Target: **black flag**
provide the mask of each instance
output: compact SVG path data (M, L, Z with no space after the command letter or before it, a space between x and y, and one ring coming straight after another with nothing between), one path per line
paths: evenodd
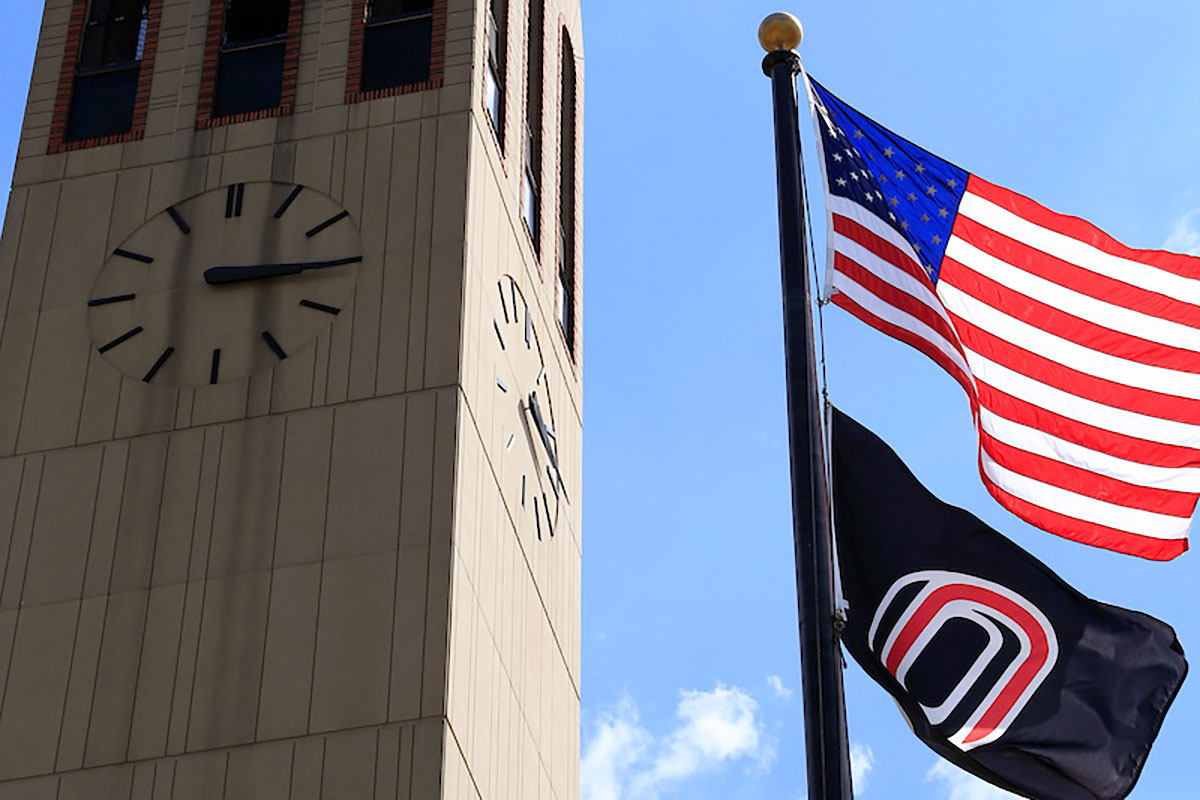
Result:
M835 410L833 430L833 497L842 586L849 610L843 641L859 665L897 699L916 735L944 758L998 786L1034 799L1061 800L1123 798L1132 790L1167 711L1187 673L1186 659L1171 627L1147 615L1096 602L1080 594L1032 556L964 510L944 504L925 489L887 445L855 421Z

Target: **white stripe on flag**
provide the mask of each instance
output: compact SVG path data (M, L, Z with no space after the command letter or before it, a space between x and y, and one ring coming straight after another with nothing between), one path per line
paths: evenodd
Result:
M1050 485L1011 471L994 462L985 450L980 449L984 472L990 480L1009 494L1044 509L1095 524L1158 539L1181 539L1186 537L1191 519L1178 517L1112 504Z
M876 275L882 280L927 306L952 327L951 319L945 307L927 283L923 283L907 272L882 258L853 240L835 232L834 237L836 250L868 271Z
M993 256L954 236L948 244L946 256L1010 289L1072 315L1124 334L1150 340L1167 346L1200 352L1200 330L1166 319L1149 315L1118 305L1102 301L1072 290L1016 267Z
M832 214L846 217L861 225L897 248L915 264L924 269L911 244L893 228L885 222L873 211L850 199L834 195L827 198L828 209Z
M942 281L938 285L938 294L950 312L1007 342L1077 371L1126 386L1195 400L1200 398L1200 375L1148 365L1120 358L1076 344L1016 319Z
M1073 443L1005 418L982 406L978 417L981 428L998 441L1020 450L1044 457L1110 478L1143 487L1190 493L1200 492L1200 468L1165 468L1126 460Z
M1064 417L1112 432L1143 439L1190 448L1200 448L1200 426L1162 419L1092 401L1041 383L1023 374L994 362L968 348L965 353L973 375L979 380L1007 394Z
M1159 293L1184 302L1200 306L1200 281L1182 276L1145 264L1109 254L1071 237L1037 225L983 198L968 192L963 198L959 208L959 213L997 232L1089 271L1150 291Z
M833 290L843 293L867 310L885 321L909 331L928 342L943 353L951 362L955 364L969 377L971 373L961 353L939 333L917 318L882 299L841 272L835 272Z

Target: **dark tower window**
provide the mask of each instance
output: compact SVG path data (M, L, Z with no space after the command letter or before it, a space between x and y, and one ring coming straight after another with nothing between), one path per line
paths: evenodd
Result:
M76 141L131 132L147 26L147 0L92 0L88 10L76 72L65 140Z
M564 28L560 97L560 146L561 160L559 198L559 248L557 294L558 318L572 357L576 354L576 191L577 167L576 136L577 114L577 82L574 52L567 32Z
M433 0L368 0L364 34L361 91L372 91L428 81L430 76L433 24Z
M488 110L502 153L505 149L504 134L507 65L507 0L489 0L487 63L487 70L485 76L485 96Z
M225 22L219 59L217 83L212 113L218 117L276 108L281 102L290 8L290 0L226 0Z
M543 170L543 88L544 32L544 0L531 0L527 39L528 66L526 84L525 162L524 166L523 211L526 225L533 241L535 253L540 256L541 212L541 185Z

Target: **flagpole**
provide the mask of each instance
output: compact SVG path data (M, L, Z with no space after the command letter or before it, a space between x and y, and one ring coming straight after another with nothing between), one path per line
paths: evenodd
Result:
M764 73L771 78L774 110L788 411L791 464L794 542L795 547L808 788L808 800L848 800L852 798L841 666L841 653L835 626L834 579L830 518L815 353L801 173L801 149L795 77L801 72L800 58L794 51L804 36L799 21L790 14L768 15L759 29L760 42L768 53L763 63Z

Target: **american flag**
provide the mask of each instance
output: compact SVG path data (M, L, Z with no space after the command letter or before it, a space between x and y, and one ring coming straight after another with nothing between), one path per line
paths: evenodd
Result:
M851 108L810 78L809 93L822 147L830 241L829 299L866 323L924 352L959 382L969 397L978 435L980 472L987 489L1003 506L1035 526L1076 541L1161 561L1182 554L1200 487L1200 258L1125 247L1087 222L1051 211L1027 198L970 174L904 139Z

